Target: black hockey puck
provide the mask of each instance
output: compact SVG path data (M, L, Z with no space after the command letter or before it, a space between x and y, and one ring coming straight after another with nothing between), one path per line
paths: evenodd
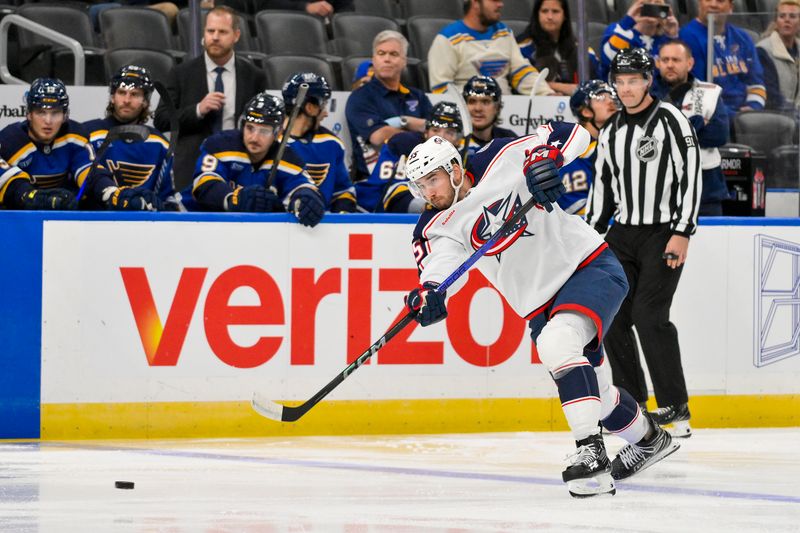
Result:
M116 481L114 486L118 489L134 489L134 482L128 481Z

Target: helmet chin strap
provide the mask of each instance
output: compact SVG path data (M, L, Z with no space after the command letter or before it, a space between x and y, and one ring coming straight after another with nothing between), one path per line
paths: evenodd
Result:
M461 180L457 186L454 179L454 172L449 173L450 183L454 191L454 195L453 200L451 204L451 208L457 203L460 190L463 185L465 177L462 171Z

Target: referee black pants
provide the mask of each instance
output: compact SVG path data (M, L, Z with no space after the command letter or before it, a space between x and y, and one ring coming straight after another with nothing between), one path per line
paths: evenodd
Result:
M624 268L630 287L629 291L604 339L604 346L607 351L615 385L625 388L639 403L646 401L648 396L645 378L633 330L635 325L649 371L658 405L662 407L686 403L688 396L681 361L677 330L669 318L671 303L681 275L682 267L670 269L662 257L667 243L672 235L668 224L641 226L627 226L616 224L607 232L606 240Z

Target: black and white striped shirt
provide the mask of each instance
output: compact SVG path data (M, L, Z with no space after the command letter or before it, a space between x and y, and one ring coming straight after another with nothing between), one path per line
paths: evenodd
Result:
M612 215L617 223L636 226L669 223L673 232L688 236L695 232L702 185L701 168L697 137L687 118L672 104L656 100L641 113L631 115L622 110L612 117L600 132L598 140L594 182L588 198L586 220L600 232L604 232Z

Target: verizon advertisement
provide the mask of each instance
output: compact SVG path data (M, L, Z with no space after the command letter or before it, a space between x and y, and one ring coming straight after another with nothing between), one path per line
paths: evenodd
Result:
M410 244L411 224L323 224L312 230L288 223L228 223L47 221L44 226L42 368L42 403L248 400L255 389L285 400L304 400L360 354L405 312L402 297L418 283ZM395 338L330 397L338 399L462 398L553 396L555 389L533 350L526 323L516 315L478 272L472 272L465 287L450 299L448 321L425 329L410 326Z
M42 403L192 402L247 401L255 390L277 400L306 400L380 337L404 313L403 296L418 282L410 244L412 223L335 223L335 217L311 230L294 223L266 223L253 216L253 222L52 220L44 221L42 299ZM691 242L688 260L671 313L680 335L683 364L691 396L796 394L800 371L800 315L797 292L800 281L800 228L796 226L711 226L702 226ZM449 319L430 328L408 327L331 394L331 400L515 398L553 398L557 391L531 344L527 326L477 271L471 271L465 286L448 300Z

